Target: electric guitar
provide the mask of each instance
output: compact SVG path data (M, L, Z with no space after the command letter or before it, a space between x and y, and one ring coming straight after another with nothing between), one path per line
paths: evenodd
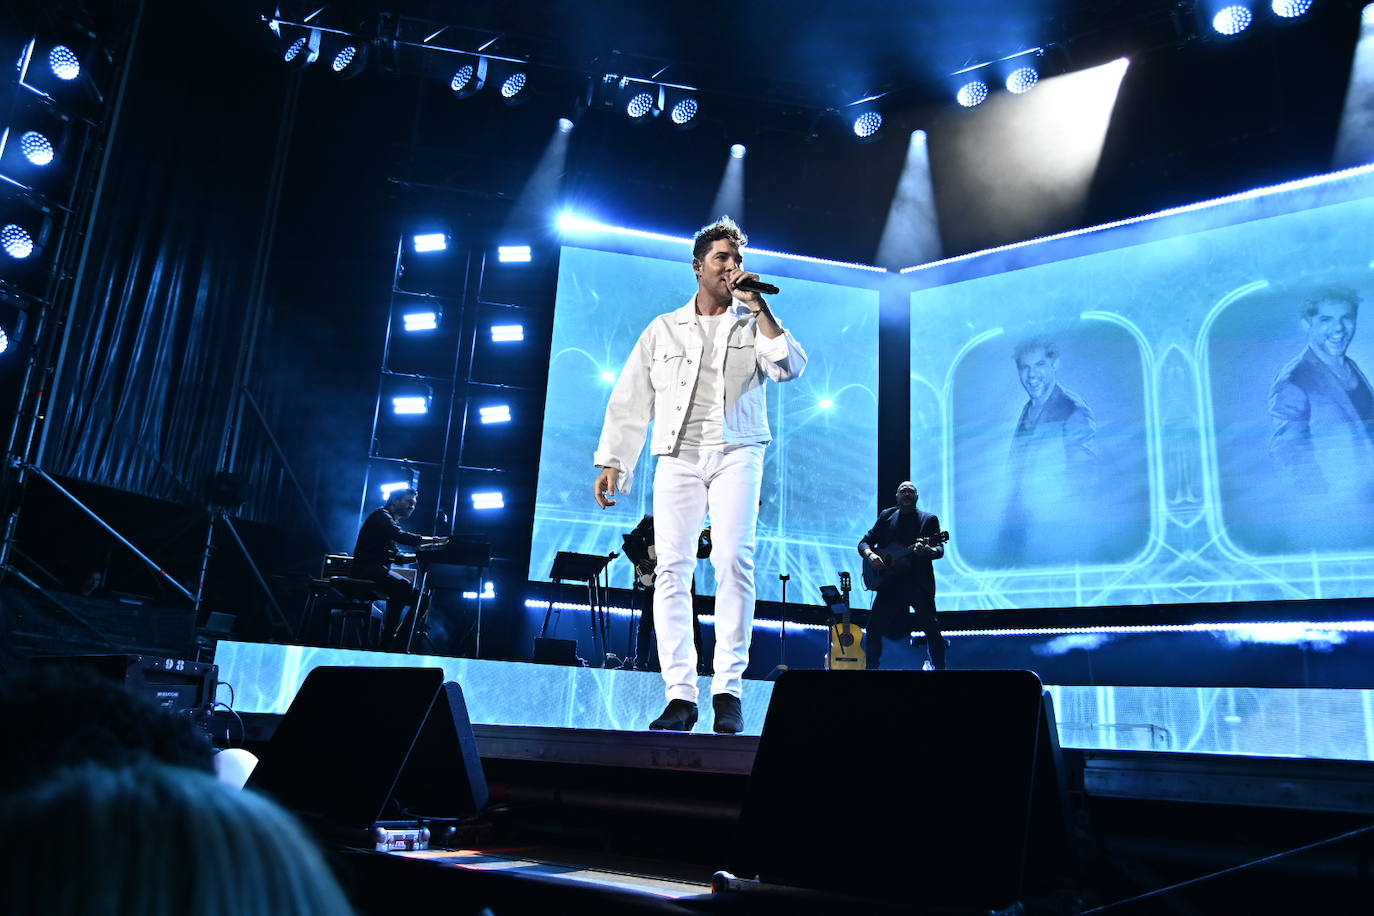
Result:
M873 551L882 559L884 565L880 568L874 565L868 557L864 557L862 577L865 587L872 591L878 591L891 581L905 575L917 548L938 546L948 542L950 536L947 531L942 531L920 538L912 545L903 545L895 542L883 548L877 548Z
M851 578L849 572L841 572L839 576L842 599L840 619L832 624L829 630L830 638L830 650L826 658L826 669L839 669L862 670L866 668L866 656L861 644L863 632L860 627L852 623L849 599L851 588Z

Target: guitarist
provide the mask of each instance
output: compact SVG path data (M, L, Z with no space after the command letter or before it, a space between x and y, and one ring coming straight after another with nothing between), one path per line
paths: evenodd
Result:
M935 604L935 581L932 561L944 557L943 543L936 538L934 546L917 546L910 557L889 567L878 553L880 549L911 546L923 537L934 537L942 531L936 515L917 509L918 491L913 481L903 481L896 490L897 505L880 513L873 527L858 544L858 553L886 579L876 593L869 616L865 644L868 668L875 669L880 666L884 637L893 638L908 635L915 627L924 631L931 663L935 669L945 669L945 641L940 631Z

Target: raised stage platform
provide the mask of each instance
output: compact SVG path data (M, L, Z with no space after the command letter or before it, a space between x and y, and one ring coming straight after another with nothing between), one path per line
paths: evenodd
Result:
M710 740L699 752L657 750L645 726L663 709L662 677L651 672L239 642L220 641L216 654L221 680L233 686L234 708L241 713L283 714L309 671L318 666L437 667L462 685L471 718L481 739L484 726L644 733L644 740L624 735L626 752L637 746L658 766L701 767L705 759L736 762L711 763L725 772L747 772L752 755L742 747L761 730L773 687L770 681L748 681L744 698L745 732L726 748L718 748L707 713L695 730ZM1138 751L1363 761L1374 761L1374 689L1084 686L1050 684L1062 747L1089 750ZM701 679L702 696L710 695L709 677Z
M774 683L750 680L746 688L746 734L712 735L708 714L694 733L650 732L643 727L662 707L662 681L657 673L221 641L216 661L255 742L267 739L309 672L318 666L437 667L461 685L493 798L477 834L431 852L349 859L361 886L378 888L377 907L393 905L398 887L425 904L461 893L506 900L528 896L531 912L544 912L551 899L611 912L829 912L823 902L768 898L772 908L756 909L751 899L711 894L712 873L726 863L730 838L738 836L748 801L760 785L752 775ZM1370 690L1051 686L1064 753L1061 765L1074 818L1080 873L1067 879L1109 900L1252 861L1367 823L1374 807ZM1364 882L1361 847L1348 843L1282 861L1245 879L1245 899L1289 904L1295 876L1321 875L1333 893L1344 893ZM814 813L814 835L801 839L825 849L843 830L864 830L876 799L860 791L841 821L829 807L834 787L829 770L816 773L817 791L797 795L798 810ZM1235 891L1210 885L1193 898L1205 910ZM1079 912L1093 896L1049 910L1042 886L1039 912ZM1026 873L1041 867L1075 868L1052 856ZM798 759L795 766L810 773L815 761ZM918 814L912 829L926 829Z

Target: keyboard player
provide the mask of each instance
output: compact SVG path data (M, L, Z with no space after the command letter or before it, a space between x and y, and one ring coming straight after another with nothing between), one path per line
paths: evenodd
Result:
M417 598L413 582L391 568L398 555L398 544L424 550L444 547L450 538L418 535L405 531L398 523L412 514L417 503L417 492L412 486L391 491L384 505L370 514L359 531L353 554L352 577L375 582L387 596L381 649L392 648L406 608L414 606Z

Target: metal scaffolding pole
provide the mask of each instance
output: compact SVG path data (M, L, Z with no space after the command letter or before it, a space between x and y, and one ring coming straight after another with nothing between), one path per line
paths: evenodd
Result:
M173 578L168 572L110 525L78 498L39 467L31 467L27 469L34 475L46 482L69 500L108 533L138 557L165 582L183 595L194 604L197 597Z

